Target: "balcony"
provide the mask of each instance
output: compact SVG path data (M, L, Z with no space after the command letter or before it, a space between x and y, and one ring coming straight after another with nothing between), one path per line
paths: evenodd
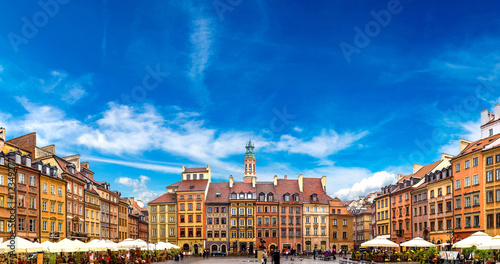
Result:
M404 229L399 229L401 230L395 230L396 236L404 236Z

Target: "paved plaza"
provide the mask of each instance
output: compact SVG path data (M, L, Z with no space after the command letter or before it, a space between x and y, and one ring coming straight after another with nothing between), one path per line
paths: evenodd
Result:
M212 257L205 259L198 257L185 257L183 260L178 262L180 264L217 264L219 263L236 264L260 263L254 258L240 257ZM280 263L292 264L297 263L305 264L310 263L338 263L338 257L336 260L332 261L314 260L312 256L300 256L294 260L288 259L288 260L284 257L280 258ZM163 263L178 263L174 261L169 261L167 262L160 262ZM267 264L272 264L272 262L268 261Z

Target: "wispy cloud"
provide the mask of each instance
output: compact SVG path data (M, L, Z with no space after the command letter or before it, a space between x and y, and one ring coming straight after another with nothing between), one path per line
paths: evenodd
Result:
M132 193L137 196L136 197L137 200L141 200L146 204L152 200L159 196L159 193L155 191L150 190L147 186L147 181L148 183L151 179L149 177L142 175L137 179L135 179L127 177L120 177L115 180L115 183L118 183L119 185L123 185L123 186L132 188Z
M214 32L214 23L210 19L199 16L199 12L195 12L198 16L195 17L192 23L192 32L190 36L190 42L192 46L192 51L190 55L191 66L188 74L193 84L192 91L200 104L205 106L211 104L209 88L204 84L205 78L205 72L210 62L210 58L213 52Z
M332 196L337 197L343 200L349 200L358 198L360 196L364 196L369 193L380 190L380 188L396 181L396 175L389 173L385 171L381 171L373 174L372 176L365 178L358 182L353 184L352 187L338 190Z

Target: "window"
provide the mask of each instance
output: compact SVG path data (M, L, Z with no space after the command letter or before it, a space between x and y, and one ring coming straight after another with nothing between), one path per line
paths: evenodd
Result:
M473 198L473 206L479 206L479 195L474 195Z
M488 214L487 217L487 228L493 228L494 226L494 218L493 214Z
M460 189L461 188L460 185L460 179L457 179L455 182L455 187L456 189Z
M460 229L461 227L461 218L459 217L456 218L456 223L455 228Z
M435 205L433 204L431 205L430 206L430 214L434 214L435 212Z
M487 203L491 203L494 202L494 195L493 191L487 191Z
M347 220L345 219L343 219L343 226L347 226ZM324 221L324 218L323 219Z
M470 167L470 160L466 160L464 163L464 169L469 169Z
M474 157L476 158L473 158L473 165L474 167L478 166L478 157Z
M455 201L455 208L457 209L461 209L461 198L456 198Z
M470 177L466 177L464 180L464 187L470 187Z
M62 197L62 187L58 187L58 196Z
M337 232L333 232L332 236L335 240L337 237Z
M499 202L500 200L500 189L497 189L496 192L496 201Z
M473 220L474 218L474 227L478 227L480 226L479 215L474 215Z
M460 172L460 163L457 163L455 166L455 172Z
M451 194L451 186L447 186L446 189L447 190L447 194Z
M493 170L488 170L490 171L486 171L486 182L492 182L493 180Z
M466 196L465 199L465 201L464 208L468 208L471 207L471 203L470 196Z
M438 196L442 196L442 188L439 188L438 191Z
M479 184L478 175L476 174L477 175L473 175L473 183L471 184L475 185L478 185Z
M430 197L433 198L434 196L434 190L431 190L430 193Z
M490 165L493 164L493 156L490 156L486 158L486 165Z
M47 211L47 201L43 201L42 204L42 209L43 211Z
M333 219L332 222L333 223L332 226L337 226L337 220L335 219ZM305 222L308 223L308 221ZM308 217L307 219L309 219Z
M18 230L21 231L25 231L25 219L23 218L19 218L18 221Z

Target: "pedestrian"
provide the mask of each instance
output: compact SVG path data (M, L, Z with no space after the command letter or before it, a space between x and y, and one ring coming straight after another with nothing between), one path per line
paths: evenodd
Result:
M288 259L289 250L288 249L284 249L286 250L284 251L286 259Z
M263 264L267 264L267 256L268 258L267 253L265 249L262 254L262 262Z

